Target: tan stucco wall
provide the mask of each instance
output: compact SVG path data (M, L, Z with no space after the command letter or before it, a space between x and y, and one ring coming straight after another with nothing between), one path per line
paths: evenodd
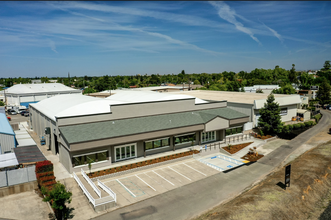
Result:
M204 130L205 132L217 130L225 129L229 127L229 120L222 118L218 117L205 124L205 128Z

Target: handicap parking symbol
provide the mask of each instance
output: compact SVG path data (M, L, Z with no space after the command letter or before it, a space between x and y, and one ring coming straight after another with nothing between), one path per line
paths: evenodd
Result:
M226 167L231 168L234 166L229 165Z

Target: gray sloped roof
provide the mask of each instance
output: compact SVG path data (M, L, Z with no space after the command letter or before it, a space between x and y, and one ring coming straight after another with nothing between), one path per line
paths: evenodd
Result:
M175 113L171 114L159 115L145 117L133 118L109 121L90 123L60 127L59 130L69 144L102 139L111 138L142 133L164 130L195 125L203 124L216 117L220 117L228 119L228 120L245 117L250 117L247 115L228 108L219 108L217 109L212 109L188 112Z

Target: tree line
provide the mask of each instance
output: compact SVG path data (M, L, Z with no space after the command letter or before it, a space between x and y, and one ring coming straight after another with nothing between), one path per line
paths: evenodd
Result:
M177 74L166 74L162 75L158 74L144 75L112 76L108 75L102 76L94 76L70 77L69 73L67 77L53 77L17 78L0 78L0 84L2 84L6 87L21 83L31 83L31 79L40 79L42 83L47 83L51 80L55 80L59 83L77 88L88 88L85 92L98 92L111 89L111 91L120 87L124 88L128 88L131 86L139 87L156 86L163 84L189 84L202 85L200 89L205 90L228 91L244 91L244 87L256 85L278 85L282 88L274 91L274 93L291 94L296 93L292 85L293 84L297 85L299 89L310 89L310 86L317 85L321 85L325 80L329 85L331 82L331 72L330 61L325 61L323 67L317 72L316 77L303 71L300 72L295 70L295 64L292 64L292 67L289 71L276 65L274 69L269 69L257 68L249 72L243 71L236 73L232 71L224 71L220 73L198 73L188 74L183 70Z

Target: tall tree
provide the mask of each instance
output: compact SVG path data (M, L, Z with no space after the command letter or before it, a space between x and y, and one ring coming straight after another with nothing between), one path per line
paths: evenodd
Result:
M295 64L292 64L292 68L289 72L289 79L291 83L297 83L297 73L295 69Z
M331 66L330 61L327 60L327 62L326 60L323 66L322 70L327 71L331 69Z
M325 78L324 78L322 83L320 84L319 89L317 94L317 98L319 101L321 105L328 104L329 104L331 100L331 96L330 94L331 90L331 86L330 85Z
M258 127L260 127L264 133L265 134L275 134L280 133L282 129L282 125L280 113L280 109L279 105L275 100L274 96L272 93L268 96L267 101L264 105L264 107L259 110L260 118L259 116L258 123Z
M55 210L56 219L68 219L68 217L70 217L65 215L68 214L66 203L70 204L71 203L71 199L72 193L68 191L67 190L65 186L59 182L57 182L53 187L51 191L47 192L47 191L44 187L42 192L46 193L46 197L42 200L45 202L51 202L52 206Z

